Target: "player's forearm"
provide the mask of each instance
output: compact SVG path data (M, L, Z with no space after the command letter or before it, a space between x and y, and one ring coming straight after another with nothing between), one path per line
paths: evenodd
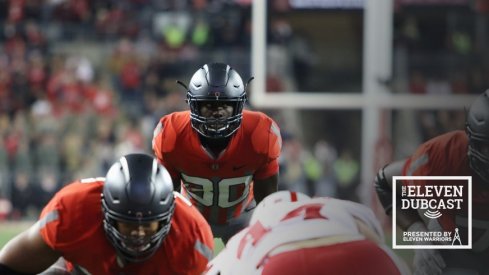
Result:
M28 274L36 274L43 271L55 262L60 257L60 253L50 248L44 241L39 233L39 226L37 222L27 230L21 233L8 242L2 249L0 252L0 264L4 264L4 268L9 268L16 271L16 272Z
M392 188L391 184L387 178L386 178L384 170L387 167L382 167L378 172L375 179L374 184L376 193L379 200L384 208L385 212L387 215L391 215L392 211Z
M255 180L253 189L254 195L255 200L257 204L270 194L276 192L278 189L278 174L277 174L262 180Z
M36 274L41 272L45 269L33 267L32 264L36 264L34 263L37 262L37 258L42 258L42 256L36 257L35 255L31 255L29 251L25 251L19 241L19 237L16 237L5 245L3 249L0 252L0 274Z
M30 273L24 273L18 272L12 269L8 266L4 264L0 263L0 274L18 275L25 275Z

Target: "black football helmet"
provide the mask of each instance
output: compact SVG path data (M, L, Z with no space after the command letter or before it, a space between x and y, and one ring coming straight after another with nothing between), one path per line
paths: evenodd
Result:
M171 221L175 206L172 181L168 171L151 156L143 154L129 154L119 159L109 170L106 177L102 195L103 224L106 235L120 257L128 262L138 262L146 260L155 253L170 230ZM137 225L157 221L159 225L157 232L150 236L128 236L120 233L117 226L117 222Z
M489 90L487 90L473 102L467 114L466 127L466 131L469 140L468 153L469 164L472 170L484 181L489 184Z
M188 88L180 82L187 90L187 103L189 104L191 115L191 125L201 135L208 138L225 138L231 136L241 125L243 107L247 99L246 92L246 86L237 72L228 65L221 63L213 63L205 65L195 72L190 81ZM202 115L200 111L202 104L216 101L228 104L233 107L233 114L228 118L209 118Z

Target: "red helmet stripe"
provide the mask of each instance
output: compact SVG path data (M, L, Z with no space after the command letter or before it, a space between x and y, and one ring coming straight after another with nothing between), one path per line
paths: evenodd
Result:
M297 201L297 193L295 192L290 192L291 196L291 201L293 202Z

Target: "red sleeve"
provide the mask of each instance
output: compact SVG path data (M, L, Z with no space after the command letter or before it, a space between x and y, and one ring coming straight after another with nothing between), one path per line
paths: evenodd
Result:
M51 200L44 208L41 213L39 221L41 229L40 232L42 237L48 246L55 250L58 248L57 245L58 228L60 228L60 215L63 211L62 207L59 203L59 195L55 195Z
M405 164L403 170L403 175L408 176L429 176L452 175L464 162L464 157L466 157L467 144L466 143L466 134L462 131L454 131L434 138L421 145Z
M433 159L436 158L436 154L432 154L430 151L430 147L423 143L416 151L406 162L403 168L403 175L408 176L416 176L429 175L431 174L431 170L433 166Z
M467 163L467 137L464 131L454 131L434 138L421 145L411 157L406 162L403 168L403 176L457 176L470 174L470 170ZM455 226L455 220L456 210L452 209L439 209L443 216L437 220L442 227L448 230L452 230ZM428 184L442 184L440 185L450 184L450 181L434 181L428 182L428 180L411 180L409 181L404 181L403 185L417 185L424 186Z
M202 274L205 270L208 263L213 258L214 240L211 229L209 225L197 209L185 198L180 193L175 193L177 206L175 210L174 221L172 228L172 243L168 248L174 253L178 253L175 256L175 266L179 272L187 274Z
M160 162L163 157L162 148L163 130L164 116L158 123L153 132L152 147L155 156Z
M414 154L405 162L402 173L403 176L427 176L436 175L437 164L439 160L440 155L436 149L437 148L433 146L432 142L428 141L418 147ZM408 180L404 180L402 185L425 185L427 181L423 180L418 180L414 181Z
M79 243L83 242L86 232L90 231L97 226L91 219L97 219L97 215L101 215L100 204L100 195L103 182L93 178L92 181L83 183L79 182L72 183L66 186L57 193L44 208L41 213L39 221L41 229L40 232L43 239L50 247L61 252L65 253L77 248ZM86 218L90 215L90 221Z
M210 227L206 221L202 218L199 222L198 228L202 230L197 231L197 239L194 248L194 256L195 260L194 269L194 274L202 274L206 269L208 262L212 259L214 252L214 240L212 232Z
M169 161L165 157L165 155L173 150L176 140L176 135L175 131L171 122L172 121L170 116L164 116L155 128L153 134L152 146L155 156L159 161L169 172L172 178L177 178L179 175L177 171L173 167Z
M281 151L282 141L279 128L275 122L271 118L266 117L267 123L260 123L254 132L252 141L254 142L255 149L260 153L265 154L265 159L264 163L255 173L254 178L258 180L265 179L278 173L279 169L278 159L280 155Z

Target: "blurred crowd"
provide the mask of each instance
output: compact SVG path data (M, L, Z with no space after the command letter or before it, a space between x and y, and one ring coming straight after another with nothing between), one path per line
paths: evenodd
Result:
M397 12L394 18L394 53L396 60L394 70L398 77L396 91L417 94L448 95L453 94L479 94L489 87L489 57L486 50L489 45L487 25L488 19L487 1L475 1L471 6L462 2L458 5L448 6L445 11L427 8L416 10L412 8L409 13L409 6L405 7ZM460 128L463 124L465 119L465 109L455 111L423 111L418 113L417 117L421 140L426 140L445 132Z
M224 60L246 76L250 70L250 3L246 1L162 1L140 0L104 1L74 0L40 0L34 1L11 0L0 2L0 46L0 218L19 219L36 217L40 209L62 185L87 176L102 175L117 156L140 151L150 152L153 129L161 115L186 109L185 92L175 83L177 79L186 82L197 67L212 60ZM334 194L333 182L337 173L339 181L347 185L358 180L358 163L348 157L348 151L337 160L336 149L325 141L318 142L311 152L284 127L284 152L281 162L283 173L281 188L296 189L309 194ZM275 50L284 54L292 31L283 21L273 25L271 43L284 46ZM271 90L283 90L287 88L276 74L272 74L269 83ZM324 188L317 188L316 182L321 182Z

